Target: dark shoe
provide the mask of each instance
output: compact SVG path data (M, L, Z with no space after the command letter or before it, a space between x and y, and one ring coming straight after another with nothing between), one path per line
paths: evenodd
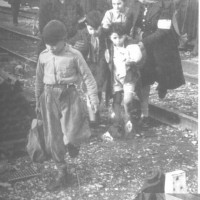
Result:
M66 184L67 173L63 168L62 170L58 170L58 174L55 180L51 181L53 182L51 183L47 186L47 190L51 191L52 192L57 190L67 185Z
M74 158L78 156L80 149L80 147L77 147L70 143L67 145L69 156L72 158Z
M118 138L122 137L121 130L120 132L120 127L116 126L112 126L114 125L110 126L108 131L111 135L113 138Z
M62 166L58 166L58 174L55 180L51 181L53 182L51 183L47 186L47 190L51 191L52 192L60 189L65 188L75 183L75 177L71 174L67 172L67 168L66 165L60 165Z
M158 91L158 95L160 99L164 99L167 93L167 89L159 89Z

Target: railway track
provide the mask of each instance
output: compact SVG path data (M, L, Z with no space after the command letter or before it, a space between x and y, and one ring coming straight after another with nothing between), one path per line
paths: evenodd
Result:
M3 26L0 26L0 31L8 32L9 34L13 34L26 39L33 41L40 41L40 38L32 35L26 34L25 34L22 32L21 32L14 30L8 28ZM192 73L192 75L186 72L184 72L184 74L186 81L196 84L198 84L198 75L197 75L198 73L194 75ZM14 56L15 56L20 59L20 54L16 53L16 55L15 55L15 51L14 53L13 51L6 48L1 48L3 49ZM29 59L28 57L26 58L25 56L21 56L21 59L26 60L34 64L36 63L32 62L34 60ZM184 66L186 65L187 66L191 64L187 62L189 61L182 61L182 65Z
M17 51L17 49L16 48L12 49L12 45L8 45L7 41L3 44L4 45L0 44L0 48L18 59L22 60L27 63L35 67L36 65L36 57L34 57L34 51L37 47L35 44L40 40L39 38L16 31L4 27L0 27L0 33L4 32L9 37L14 37L15 39L13 42L11 39L11 43L16 42L15 46L20 45L24 46L23 51ZM156 104L151 103L149 104L150 112L150 117L168 125L178 128L185 129L189 129L193 131L197 134L198 125L198 121L197 118L190 116L178 111L175 111L166 107L156 105ZM188 81L194 84L198 84L198 77L185 73L185 77L186 81ZM33 91L26 91L29 97L29 99L32 99L31 95L34 95ZM139 103L137 99L133 100L137 103ZM15 41L19 40L19 42ZM23 45L21 44L24 43ZM26 53L29 52L28 54Z
M4 26L0 25L0 31L3 32L7 32L9 34L16 35L22 38L23 38L33 41L38 41L42 40L38 37L28 34L22 32L12 29L8 28Z
M186 81L196 84L198 84L198 68L197 63L191 62L193 61L186 60L182 60L182 65L184 73L184 74Z
M36 54L37 44L40 40L40 38L30 35L14 30L1 26L0 25L0 30L1 36L0 36L2 43L1 41L0 48L1 50L6 52L15 57L33 66L36 66L36 59L37 61Z
M26 63L27 63L31 65L36 65L36 60L31 59L25 56L21 55L18 53L9 49L8 49L5 47L0 46L0 48L1 50L6 52L11 55L21 60L26 61Z
M19 17L21 17L29 19L35 19L35 17L37 13L37 11L24 10L20 10L19 15ZM12 14L11 11L11 7L1 6L0 7L0 13L11 15Z

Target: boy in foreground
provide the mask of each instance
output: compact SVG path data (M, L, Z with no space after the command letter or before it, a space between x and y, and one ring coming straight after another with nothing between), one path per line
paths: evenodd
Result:
M45 143L45 148L47 155L55 161L59 173L53 183L48 186L48 190L52 191L66 185L70 176L68 175L65 160L65 154L67 150L72 158L78 156L80 144L90 137L91 134L89 128L86 114L83 103L76 88L80 78L82 78L87 88L87 92L94 112L96 113L99 102L97 94L97 86L91 72L81 54L81 53L65 43L66 31L65 25L61 22L56 20L52 20L44 27L42 35L46 45L46 49L40 54L37 65L35 90L36 98L36 112L41 112Z

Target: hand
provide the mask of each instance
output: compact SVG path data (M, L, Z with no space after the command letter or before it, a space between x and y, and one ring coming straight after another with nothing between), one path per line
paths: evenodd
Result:
M96 113L98 111L98 107L100 107L96 104L92 104L91 107L94 113Z

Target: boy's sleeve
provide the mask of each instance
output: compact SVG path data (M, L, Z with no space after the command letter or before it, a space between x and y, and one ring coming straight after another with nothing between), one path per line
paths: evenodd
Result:
M35 91L36 103L38 102L39 98L43 91L44 85L43 81L44 73L44 66L41 62L40 57L39 57L36 70L36 76L35 87Z
M86 62L81 54L75 50L73 51L76 51L76 58L78 69L80 73L82 76L83 80L86 85L87 91L87 93L92 104L98 105L99 103L99 101L97 93L98 93L96 81L95 80Z

